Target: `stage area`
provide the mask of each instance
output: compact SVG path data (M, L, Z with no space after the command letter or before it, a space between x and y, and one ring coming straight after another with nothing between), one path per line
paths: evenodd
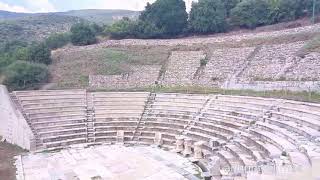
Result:
M30 154L22 156L18 156L16 163L18 176L17 179L34 180L119 180L179 180L190 179L195 180L200 178L200 169L186 158L184 158L174 153L147 146L135 146L129 147L114 145L102 145L100 146L94 146L86 148L81 147L65 149L58 152L48 153L43 152L43 153Z

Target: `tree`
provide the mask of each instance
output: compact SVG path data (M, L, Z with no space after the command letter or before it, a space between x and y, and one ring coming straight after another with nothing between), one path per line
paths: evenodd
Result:
M5 71L4 75L5 79L4 80L4 84L8 86L10 89L15 90L19 90L32 88L37 87L42 83L47 81L48 79L48 70L46 66L42 64L36 64L24 61L17 61L8 66L8 67Z
M235 6L236 8L236 5L242 0L225 0L223 1L224 3L227 15L228 18L230 15L231 8L232 10Z
M103 31L104 30L103 27L98 25L99 24L93 23L91 24L91 28L95 35L100 35Z
M114 23L110 26L107 27L104 32L107 34L112 38L117 39L121 39L126 38L135 37L135 27L136 25L134 21L130 20L130 19L125 17L121 20Z
M51 49L56 49L60 48L64 46L70 42L70 34L68 33L56 33L58 34L53 34L48 37L45 41L45 44Z
M48 46L44 43L34 43L29 47L28 52L28 61L31 62L38 63L42 63L47 65L51 63L51 52Z
M96 38L95 33L89 24L84 23L82 22L83 23L78 23L72 26L70 32L71 30L71 41L74 45L78 45L80 46L93 44L96 42Z
M269 6L267 2L264 0L244 0L239 3L238 3L236 7L231 10L231 21L233 25L250 28L254 28L261 25L265 25L268 24L268 19L270 12Z
M224 5L226 5L220 0L199 0L198 4L197 2L192 4L192 8L190 14L189 23L189 27L192 32L201 33L210 33L225 32L226 30L227 25L226 20L226 10Z
M185 1L181 0L157 0L155 3L151 4L147 4L146 8L141 14L139 18L139 20L143 21L150 25L153 25L158 29L162 30L162 36L175 36L183 32L187 27L187 23L188 15L186 11Z
M277 23L281 22L294 20L298 18L302 13L303 9L299 6L299 2L302 0L268 0L270 9L269 18L270 24Z

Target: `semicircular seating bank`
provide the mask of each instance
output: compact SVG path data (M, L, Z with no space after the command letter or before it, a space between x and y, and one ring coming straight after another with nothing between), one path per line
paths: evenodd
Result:
M226 176L244 176L252 170L257 170L261 173L268 173L272 167L294 170L310 167L320 159L320 105L316 104L278 99L238 96L217 95L213 94L205 95L166 93L134 92L89 92L80 89L76 90L15 91L10 94L11 99L17 109L22 113L32 132L34 140L30 150L47 150L63 148L77 144L95 144L110 143L154 145L167 149L173 150L186 156L195 158L205 166L209 166L213 157L219 159L221 173Z

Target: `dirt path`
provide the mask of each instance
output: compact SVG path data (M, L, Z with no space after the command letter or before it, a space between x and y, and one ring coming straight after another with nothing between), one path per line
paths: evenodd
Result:
M15 180L16 178L16 170L14 164L14 156L15 156L24 152L25 151L18 147L7 143L1 142L0 143L0 180Z

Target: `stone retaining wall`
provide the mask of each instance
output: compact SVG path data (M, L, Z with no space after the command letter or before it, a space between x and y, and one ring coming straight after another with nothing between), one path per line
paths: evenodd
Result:
M162 84L165 85L173 86L178 85L191 85L193 84L193 80L196 74L198 69L200 66L201 59L205 59L206 57L205 53L202 51L173 51L169 59L169 61Z
M158 78L161 67L162 66L154 65L145 65L141 66L132 66L131 68L132 72L120 75L90 75L89 78L89 83L90 87L97 88L117 89L138 88L149 87L154 85Z
M28 150L32 149L34 141L34 136L26 120L23 116L19 110L17 110L9 95L8 91L6 87L2 85L0 85L0 136L1 136L0 140L6 141L10 143L15 144L23 148Z

